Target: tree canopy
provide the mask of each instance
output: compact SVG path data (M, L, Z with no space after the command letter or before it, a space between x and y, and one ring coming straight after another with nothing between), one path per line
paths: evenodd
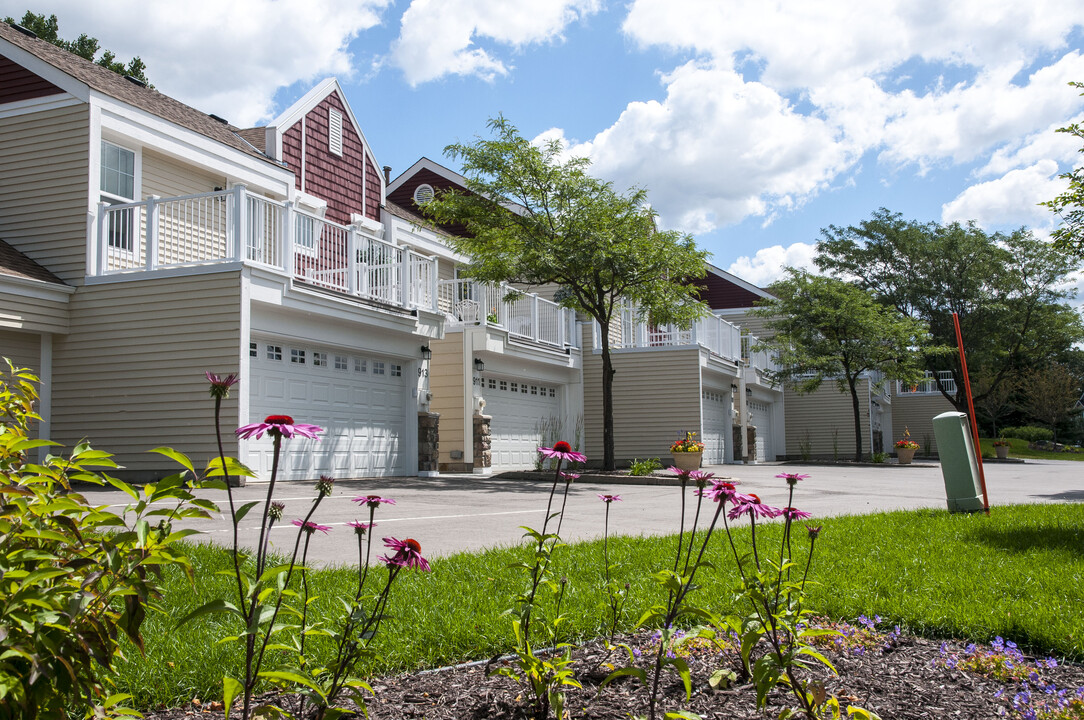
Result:
M130 76L149 86L150 84L145 74L146 66L137 55L126 65L117 60L115 54L107 50L103 51L102 56L94 60L100 48L99 40L84 33L73 41L64 40L59 37L59 23L56 15L47 16L27 11L19 22L10 17L5 17L3 21L12 24L19 24L35 33L39 38L124 76Z
M852 281L872 293L877 300L927 324L930 334L924 347L926 370L951 370L957 386L954 393L939 382L941 390L957 409L967 412L964 385L958 356L936 350L957 345L951 313L958 313L970 372L987 378L975 402L981 402L985 393L997 393L1000 384L1060 357L1084 337L1084 327L1077 312L1062 301L1073 297L1066 278L1077 266L1073 260L1024 229L1007 234L988 234L973 224L918 223L882 208L856 226L823 229L815 260L820 269Z
M777 353L779 369L774 379L790 384L800 393L814 392L827 380L834 382L840 393L850 393L854 415L855 461L862 460L862 428L858 385L864 373L879 372L883 377L913 382L923 375L915 348L928 343L924 323L876 301L870 293L846 281L787 268L787 277L768 288L775 298L761 303L753 314L767 319L773 336L763 343Z
M1077 165L1074 169L1059 176L1069 181L1069 185L1065 191L1053 199L1041 204L1049 208L1061 218L1062 224L1051 233L1056 247L1078 257L1084 257L1084 165ZM1084 125L1076 122L1067 126L1058 128L1056 132L1069 134L1084 142ZM1071 81L1070 86L1084 89L1084 83ZM1084 145L1078 151L1084 154Z
M469 234L450 238L452 247L471 259L463 274L484 282L511 282L526 286L561 285L557 298L562 305L589 315L601 325L603 372L604 468L614 468L612 385L613 370L609 350L609 327L625 302L631 303L644 319L686 327L708 310L697 298L697 287L687 281L704 276L706 253L698 249L690 235L658 229L644 189L620 192L588 174L589 161L585 158L566 158L560 141L532 144L507 119L498 116L487 124L494 137L449 145L444 153L460 162L469 192L447 190L422 207L426 215L438 222L465 226Z

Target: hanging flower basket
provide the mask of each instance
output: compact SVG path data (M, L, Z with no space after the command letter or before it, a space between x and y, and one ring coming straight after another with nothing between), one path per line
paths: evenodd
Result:
M672 452L673 465L680 470L689 471L697 470L700 468L703 452Z

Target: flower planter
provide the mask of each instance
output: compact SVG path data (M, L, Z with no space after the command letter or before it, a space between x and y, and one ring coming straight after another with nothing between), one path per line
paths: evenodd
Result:
M1008 458L1009 446L995 446L995 450L997 459L1003 460Z
M906 465L911 464L917 449L912 448L897 448L896 452L897 452L898 463L901 465Z
M672 453L673 465L681 470L688 471L699 470L703 452L676 452Z

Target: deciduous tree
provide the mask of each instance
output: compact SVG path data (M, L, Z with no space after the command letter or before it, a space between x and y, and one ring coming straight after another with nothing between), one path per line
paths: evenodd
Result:
M471 259L464 274L484 282L513 282L527 287L554 284L562 286L557 298L562 305L590 316L601 327L604 435L603 468L614 469L613 368L610 351L610 328L625 301L639 309L642 319L686 327L707 310L696 298L696 287L686 281L704 276L706 253L698 249L690 236L673 231L659 231L644 189L620 192L588 174L589 161L585 158L566 158L560 141L532 144L503 116L488 122L493 138L449 145L444 152L460 162L469 192L450 191L442 193L422 208L436 222L462 224L470 234L450 239L455 249Z
M852 281L873 293L877 300L926 323L931 333L925 359L929 371L951 369L957 389L951 393L939 382L940 390L959 411L968 411L959 359L955 354L930 352L931 348L956 347L952 312L958 313L970 372L988 379L975 401L981 403L985 394L997 392L1000 385L1030 368L1044 366L1084 337L1079 313L1062 302L1073 296L1066 278L1078 264L1023 228L1009 234L988 234L974 225L918 223L882 208L857 226L842 227L832 226L822 231L815 261L820 269Z
M845 281L789 268L787 277L769 287L774 299L763 302L754 314L768 319L768 327L775 334L764 344L777 353L780 370L775 373L776 379L791 385L800 393L813 393L827 380L833 381L840 392L850 394L854 416L855 460L862 460L862 424L858 385L864 373L879 372L886 378L916 383L923 375L915 348L928 343L925 324L876 301L870 293Z

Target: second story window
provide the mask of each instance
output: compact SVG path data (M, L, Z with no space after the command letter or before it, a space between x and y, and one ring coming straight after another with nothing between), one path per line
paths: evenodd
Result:
M105 141L101 141L100 186L101 200L111 205L134 202L136 193L136 152ZM107 219L108 244L110 248L130 252L134 250L136 221L136 212L133 207L109 212Z

